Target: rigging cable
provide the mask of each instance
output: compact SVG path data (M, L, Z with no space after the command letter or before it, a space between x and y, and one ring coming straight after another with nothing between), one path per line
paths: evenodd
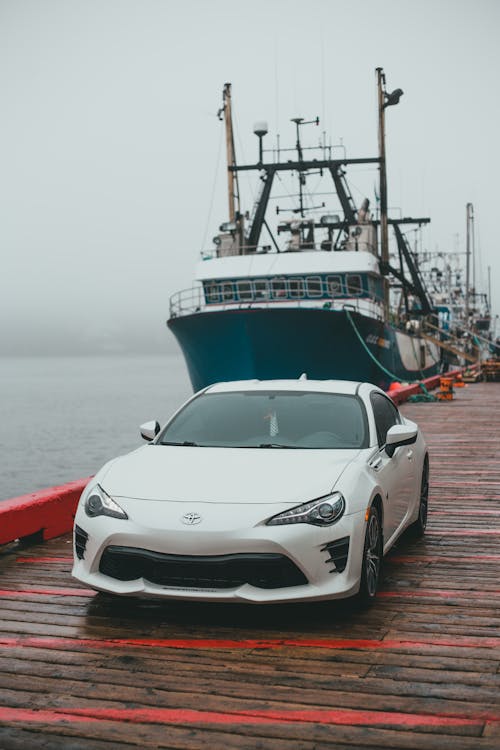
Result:
M218 176L220 161L223 138L223 128L219 127L219 142L216 161L214 178L212 190L212 194L204 233L203 238L201 249L201 252L203 252L205 247L209 226L211 220L216 190L216 185Z

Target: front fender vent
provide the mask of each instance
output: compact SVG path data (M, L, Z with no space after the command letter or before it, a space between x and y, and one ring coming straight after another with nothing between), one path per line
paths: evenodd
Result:
M349 548L349 537L344 537L342 538L328 543L321 548L321 552L326 552L330 555L325 562L329 564L333 563L333 567L330 572L337 572L341 573L345 570L347 563Z
M82 560L84 557L86 546L89 536L82 528L75 524L74 535L74 539L75 553L78 559Z

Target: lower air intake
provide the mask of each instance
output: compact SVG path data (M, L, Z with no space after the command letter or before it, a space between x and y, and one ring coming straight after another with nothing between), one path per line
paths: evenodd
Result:
M99 569L101 573L121 581L128 581L142 578L157 585L214 589L231 589L247 584L264 589L282 588L308 584L306 577L289 558L280 554L234 554L215 556L184 556L159 553L137 548L116 546L108 546L101 557Z

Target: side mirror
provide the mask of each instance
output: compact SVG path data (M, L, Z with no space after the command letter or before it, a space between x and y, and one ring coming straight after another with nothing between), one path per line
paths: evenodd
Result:
M140 426L140 433L142 437L145 441L150 442L157 436L160 430L160 424L156 421L150 421L145 423Z
M385 448L386 454L390 457L392 457L397 447L412 444L416 442L418 432L418 428L416 424L408 421L408 423L399 425L394 425L387 431Z

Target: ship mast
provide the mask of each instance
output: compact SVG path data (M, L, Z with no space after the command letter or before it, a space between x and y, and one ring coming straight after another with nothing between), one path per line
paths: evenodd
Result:
M382 68L376 68L377 78L378 100L379 130L379 158L380 180L380 217L381 239L381 260L383 268L387 268L389 261L388 224L387 184L386 167L385 142L385 108L398 103L400 98L403 94L402 89L396 89L392 93L388 94L385 87L385 74ZM384 281L384 300L386 316L389 308L389 285L386 279Z
M228 187L229 222L235 223L240 215L240 203L238 179L237 172L230 168L236 166L236 162L232 116L231 91L231 83L225 83L223 91L223 105L219 113L219 118L222 119L221 114L224 114L226 140Z
M466 326L469 327L470 304L471 291L470 284L470 267L471 249L473 233L474 212L472 203L466 203L466 274L465 297L465 314ZM476 292L474 288L472 292Z
M388 237L387 208L387 186L386 171L385 148L385 123L384 94L385 76L382 68L377 68L377 83L378 103L379 125L378 135L379 143L379 154L380 212L381 248L381 259L383 267L387 267L389 260ZM384 279L384 304L387 316L389 302L389 286L386 279Z

